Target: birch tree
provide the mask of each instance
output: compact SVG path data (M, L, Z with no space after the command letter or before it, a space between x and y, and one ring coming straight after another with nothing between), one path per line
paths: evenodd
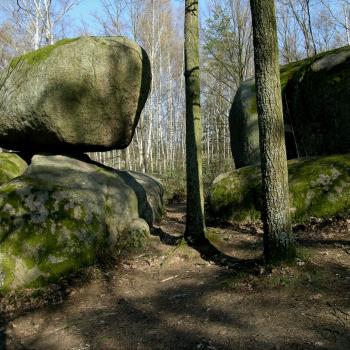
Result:
M317 53L345 45L350 43L349 13L350 7L350 0L340 0L336 1L330 0L277 0L278 20L278 29L282 60L283 63L293 62L293 61L312 56Z
M253 74L253 59L252 32L249 5L248 0L226 0L220 1L214 0L211 4L208 18L203 29L202 72L202 81L204 140L203 144L204 158L204 169L206 173L206 178L213 179L221 172L231 170L233 163L230 148L228 117L234 95L240 84Z
M10 0L3 0L0 4L0 10L7 24L16 29L16 39L17 45L14 46L10 41L1 43L14 51L14 55L22 54L28 51L37 49L48 44L53 44L59 38L60 26L71 9L78 4L79 0L18 0L14 1Z
M178 168L177 163L182 168L184 153L184 130L183 126L184 118L184 94L181 90L183 85L183 40L180 36L174 11L169 0L130 0L124 1L102 0L103 15L98 18L103 34L112 35L124 35L138 42L147 52L151 61L152 75L152 88L147 102L136 130L134 139L130 145L125 151L116 151L117 154L123 152L121 166L125 167L127 157L128 165L137 170L158 174L166 174ZM107 154L108 159L115 165L114 158Z

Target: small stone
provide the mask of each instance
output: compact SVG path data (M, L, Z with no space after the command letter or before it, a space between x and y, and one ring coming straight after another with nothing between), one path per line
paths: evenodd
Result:
M314 343L315 345L315 346L319 347L323 347L324 346L324 342L320 341L318 341Z
M318 293L319 294L312 295L310 298L310 300L319 300L323 297L322 294Z

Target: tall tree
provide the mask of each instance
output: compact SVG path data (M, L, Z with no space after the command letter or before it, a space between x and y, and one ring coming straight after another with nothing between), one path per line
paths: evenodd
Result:
M8 40L0 40L1 50L13 51L13 56L21 54L31 50L35 50L45 45L52 44L59 38L65 37L65 20L68 14L79 2L79 0L2 0L0 3L0 23L5 20L7 27L12 27L14 32Z
M200 80L199 57L199 35L198 12L198 0L185 0L185 22L184 29L185 41L184 45L185 57L185 75L186 97L186 159L187 181L187 213L185 239L192 244L199 244L205 241L204 203L202 178L201 123L200 96Z
M202 35L203 48L201 52L201 97L202 103L201 108L204 129L203 142L203 170L205 181L212 180L220 173L225 172L232 168L233 161L229 146L230 142L228 120L229 113L235 93L241 83L253 74L253 54L252 31L250 16L249 0L210 0L208 17L203 26Z
M254 52L256 88L259 123L263 196L264 249L266 261L270 263L293 259L295 255L295 248L292 234L289 204L288 173L285 143L280 78L279 59L274 0L250 0L252 16Z

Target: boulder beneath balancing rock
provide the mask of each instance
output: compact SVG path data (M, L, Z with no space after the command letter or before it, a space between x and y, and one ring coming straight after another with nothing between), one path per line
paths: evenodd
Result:
M150 234L149 226L161 218L163 210L163 187L158 181L144 174L125 171L119 171L93 163L88 163L71 157L35 155L29 166L23 174L0 186L0 294L20 288L38 287L57 280L71 272L76 272L82 267L94 264L97 258L105 259L108 254L123 253L142 249L147 245Z
M125 148L130 142L149 92L151 80L150 62L144 50L135 43L123 37L82 37L75 39L67 39L14 59L9 66L0 73L0 147L15 150L35 153L42 152L58 152L73 153Z
M293 223L307 222L312 218L326 219L336 217L347 217L350 213L350 154L322 157L311 157L298 160L292 160L288 161L290 207ZM262 191L260 166L247 166L218 176L214 181L210 193L208 208L208 213L212 218L244 223L251 222L259 222L262 208Z

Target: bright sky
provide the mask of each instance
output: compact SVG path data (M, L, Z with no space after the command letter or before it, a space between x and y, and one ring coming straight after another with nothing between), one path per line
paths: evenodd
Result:
M80 0L80 1L79 5L75 7L72 11L72 14L74 14L74 16L83 16L85 17L93 13L94 13L101 7L100 2L99 0Z
M93 34L98 34L98 33L94 31L97 31L97 25L95 20L94 19L93 15L99 14L101 8L101 4L100 0L80 0L80 3L75 7L71 10L70 15L74 20L75 24L79 26L82 20L87 24L88 24L89 29L93 31L92 35Z
M98 25L94 19L94 15L101 13L101 0L80 0L79 5L74 8L70 13L71 17L74 19L75 25L80 25L82 19L85 21L91 31L94 31L90 34L98 34ZM207 6L207 0L202 0L200 3L200 11L202 15L206 12ZM172 0L174 7L184 6L184 0Z

